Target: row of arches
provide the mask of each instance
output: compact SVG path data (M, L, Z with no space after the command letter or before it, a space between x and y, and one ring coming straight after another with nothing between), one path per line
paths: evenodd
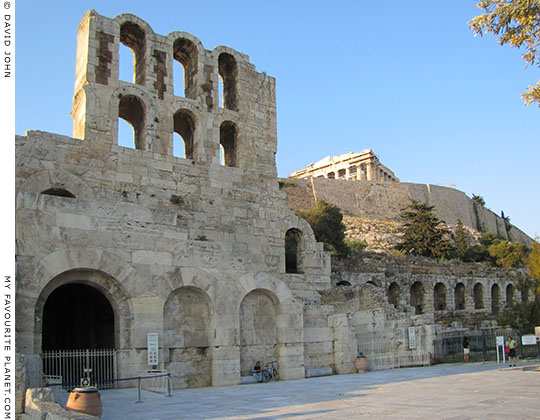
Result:
M147 151L146 137L147 115L147 107L142 99L135 94L121 95L118 107L118 118L124 122L132 131L131 135L119 124L118 136L119 145ZM194 159L194 148L197 126L197 119L194 113L187 109L179 109L173 116L173 156L189 159ZM221 123L219 130L220 154L220 163L225 166L236 167L237 159L236 159L239 130L238 126L234 122L227 120Z
M161 343L164 367L171 372L174 387L189 387L212 386L214 347L222 343L222 337L218 337L218 322L217 305L203 289L191 286L183 286L171 292L163 304L163 343ZM121 320L117 302L98 285L80 280L72 274L73 281L57 286L46 298L40 316L43 320L42 333L42 351L54 350L118 348L119 343L127 339L120 340L118 324L135 321L140 314L130 314ZM239 332L235 345L239 347L240 373L243 377L250 375L250 369L256 360L279 360L279 337L285 335L279 333L278 321L282 309L277 295L268 289L256 289L248 292L243 298L237 311Z
M449 293L447 286L441 282L436 283L433 289L432 296L433 307L431 309L427 304L428 296L423 284L419 281L415 281L410 287L409 291L409 305L415 308L415 313L420 314L431 311L466 310L486 310L486 306L490 305L490 309L493 314L499 313L501 306L501 287L497 284L493 284L489 290L489 300L487 302L485 288L483 284L479 282L475 283L472 289L470 298L467 298L467 291L464 282L458 282L453 289L453 293ZM387 293L388 302L398 309L402 308L401 307L402 290L397 282L393 282L389 285ZM505 305L509 306L516 303L516 287L512 284L508 284L505 289ZM522 302L526 301L528 297L524 290L521 295Z
M148 48L149 35L154 33L148 24L140 19L130 15L119 15L114 19L120 24L119 69L119 78L143 86L147 85L148 73L155 72L157 79L162 78L168 73L167 68L172 69L173 87L173 95L196 99L198 95L199 84L203 84L203 90L214 90L208 75L200 77L200 55L205 52L200 41L189 34L178 32L173 32L167 37L170 44L170 50L162 51L152 47ZM231 52L222 52L217 55L218 90L219 102L221 108L238 111L238 68L237 61ZM154 87L162 89L159 93L162 100L163 90L166 88L163 81L155 80ZM153 57L158 64L154 68L150 68L150 57ZM132 55L132 60L123 57L127 55ZM160 73L160 65L165 67ZM132 68L128 70L132 62ZM130 77L125 77L128 73Z

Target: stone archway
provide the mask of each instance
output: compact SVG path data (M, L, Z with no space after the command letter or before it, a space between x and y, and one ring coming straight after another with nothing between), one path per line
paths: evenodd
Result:
M203 387L212 386L212 375L214 316L214 310L209 297L200 289L193 287L181 287L172 292L166 300L163 313L165 342L164 351L169 351L165 358L168 362L167 367L171 375L174 388Z
M107 298L96 288L86 284L78 283L68 283L58 287L48 296L43 308L42 350L105 349L111 349L115 347L115 324L113 308Z
M256 289L247 294L241 303L240 312L240 364L241 376L249 376L251 367L256 361L266 362L278 360L279 352L278 345L278 327L277 323L278 313L278 302L276 296L272 293L266 290L260 289Z

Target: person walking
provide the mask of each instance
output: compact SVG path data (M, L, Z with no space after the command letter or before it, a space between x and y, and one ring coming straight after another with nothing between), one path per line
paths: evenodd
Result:
M515 366L517 366L517 360L516 349L518 345L518 344L510 335L507 339L506 345L507 345L509 349L508 356L510 367Z
M465 363L469 363L470 347L469 340L467 336L465 336L463 340L463 345L464 359Z

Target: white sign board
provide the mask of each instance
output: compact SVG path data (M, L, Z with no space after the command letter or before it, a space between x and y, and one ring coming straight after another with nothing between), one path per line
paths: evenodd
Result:
M416 340L415 329L414 327L410 327L408 328L409 344L409 349L416 349Z
M159 352L159 348L158 333L147 333L147 345L148 361L148 365L153 366L158 365L159 360L158 356Z
M522 338L522 345L536 345L537 343L537 338L535 335L529 334L531 335L523 335Z
M496 339L496 344L499 346L504 346L505 344L504 340L504 336L497 336Z

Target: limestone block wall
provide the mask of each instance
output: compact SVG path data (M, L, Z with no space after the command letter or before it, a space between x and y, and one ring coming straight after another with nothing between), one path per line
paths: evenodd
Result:
M136 375L146 368L146 335L150 332L159 332L161 366L172 373L175 387L237 384L253 357L277 360L284 379L304 377L304 338L303 301L313 299L318 289L330 287L330 260L306 223L288 209L276 180L244 169L191 161L148 151L126 149L106 141L94 140L88 142L47 133L34 131L17 137L17 340L18 352L32 355L41 353L43 311L50 293L64 285L74 283L88 284L100 291L112 305L115 316L114 339L121 376ZM284 236L290 227L304 232L302 243L303 274L285 273ZM259 336L250 332L272 328L272 334ZM261 337L273 342L259 342Z
M533 240L518 228L514 226L507 232L503 219L485 207L475 206L474 202L462 192L452 188L430 185L396 182L385 183L362 180L351 182L346 180L315 178L300 180L290 179L281 179L284 191L290 192L289 201L292 208L297 209L309 208L310 204L317 199L321 199L340 207L345 214L369 219L399 221L399 215L402 209L408 205L410 198L434 206L438 217L450 225L455 225L459 218L465 225L479 231L488 231L506 238L512 241L519 242L531 247Z

